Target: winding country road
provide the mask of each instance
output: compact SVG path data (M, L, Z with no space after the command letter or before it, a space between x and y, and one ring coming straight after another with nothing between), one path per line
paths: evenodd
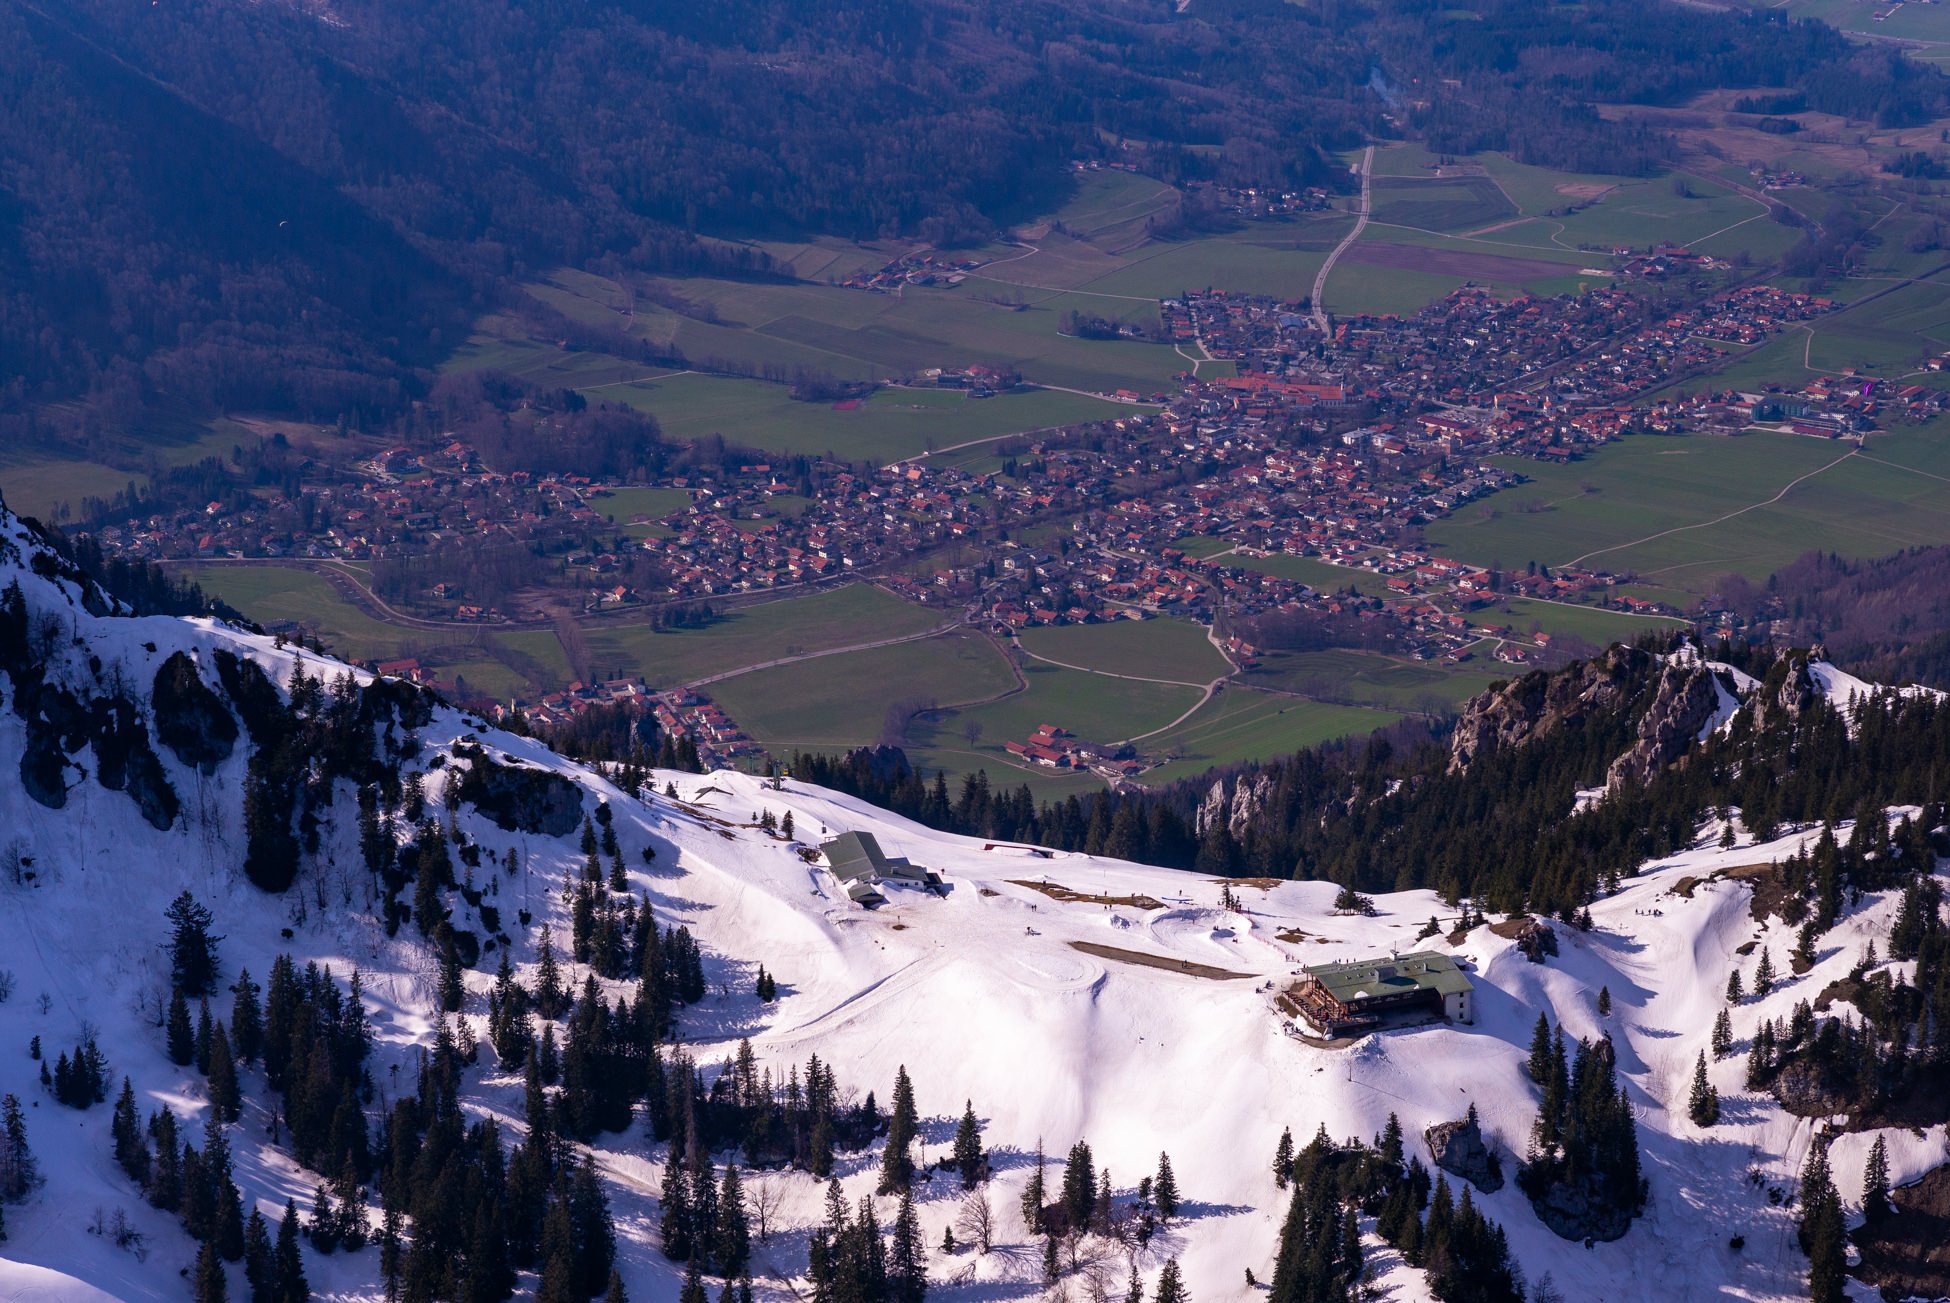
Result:
M1328 255L1316 276L1311 296L1311 311L1315 326L1324 335L1328 329L1328 319L1322 305L1325 287L1330 273L1338 260L1361 236L1369 222L1371 209L1371 183L1374 146L1369 144L1364 150L1359 169L1361 178L1361 190L1356 211L1357 220L1352 230Z

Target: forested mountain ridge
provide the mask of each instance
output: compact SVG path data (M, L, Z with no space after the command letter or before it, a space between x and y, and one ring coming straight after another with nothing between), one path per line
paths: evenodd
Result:
M1473 897L1501 910L1529 909L1571 918L1630 865L1688 846L1702 820L1736 808L1743 828L1765 841L1785 827L1840 822L1866 810L1910 803L1937 812L1950 796L1950 705L1936 692L1876 690L1803 651L1742 650L1735 663L1704 661L1689 641L1647 647L1618 647L1558 671L1535 671L1475 698L1455 722L1406 721L1365 739L1330 744L1150 792L1137 788L1037 807L1026 789L991 788L987 774L969 778L958 793L912 769L898 752L795 757L791 770L950 830L1149 860L1218 875L1329 880L1361 892L1431 888L1451 902Z

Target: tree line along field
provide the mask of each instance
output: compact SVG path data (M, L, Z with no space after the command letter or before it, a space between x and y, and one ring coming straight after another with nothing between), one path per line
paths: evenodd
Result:
M1638 436L1619 441L1582 461L1559 467L1528 462L1518 468L1532 481L1468 506L1425 529L1430 547L1444 555L1485 565L1582 564L1615 572L1634 571L1644 582L1686 601L1705 595L1718 577L1733 571L1758 580L1815 545L1849 556L1882 555L1916 545L1950 542L1950 441L1942 421L1928 427L1871 437L1859 454L1848 443L1760 432L1734 438Z

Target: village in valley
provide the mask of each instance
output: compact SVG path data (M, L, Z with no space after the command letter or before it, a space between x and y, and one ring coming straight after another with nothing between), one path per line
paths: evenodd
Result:
M1682 392L1681 382L1711 370L1729 347L1751 347L1834 309L1830 300L1756 283L1739 284L1689 306L1662 309L1627 285L1716 268L1714 262L1672 246L1620 253L1613 283L1555 297L1503 296L1466 286L1412 315L1326 314L1264 295L1203 291L1162 300L1158 329L1183 355L1229 364L1230 376L1181 375L1173 393L1103 395L1133 405L1129 414L995 442L1000 466L971 469L921 454L884 465L761 458L676 470L648 483L493 468L459 438L382 448L350 466L313 462L285 501L237 498L103 526L99 542L121 558L169 562L291 562L365 566L457 548L519 547L547 559L546 580L511 592L475 593L444 579L409 596L415 614L491 630L559 626L564 608L581 618L678 618L761 597L861 581L1010 644L1024 629L1172 617L1202 625L1235 672L1261 654L1248 631L1284 617L1328 625L1342 642L1414 661L1457 663L1481 654L1519 668L1590 650L1579 641L1514 627L1487 609L1512 597L1676 617L1679 609L1620 589L1631 578L1595 565L1501 571L1444 557L1420 541L1422 526L1523 480L1509 459L1569 463L1626 434L1722 433L1761 427L1839 441L1943 411L1946 390L1821 375L1796 390ZM757 765L767 753L698 685L627 675L577 679L541 694L475 703L546 727L600 705L649 710L666 736L688 739L706 764ZM1015 764L1131 780L1158 761L1135 747L1076 737L1059 717L1005 744ZM952 285L981 264L923 256L892 264L859 288L941 281ZM991 393L1016 387L1020 377L950 363L904 383ZM436 670L408 656L375 667L447 687ZM619 512L612 503L657 490L668 509ZM1279 557L1318 561L1304 580L1280 574Z

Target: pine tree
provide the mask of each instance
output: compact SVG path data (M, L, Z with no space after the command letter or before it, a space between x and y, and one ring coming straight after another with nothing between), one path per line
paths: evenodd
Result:
M193 1038L193 1060L197 1071L207 1077L210 1067L214 1027L207 997L200 1000Z
M1737 1004L1744 999L1744 989L1740 971L1736 969L1729 973L1726 991L1726 998L1729 1004Z
M906 1190L910 1187L914 1171L911 1148L918 1126L918 1116L911 1081L903 1064L898 1069L878 1189L882 1195Z
M542 927L538 949L538 964L535 995L537 1009L543 1018L551 1021L559 1017L563 1011L565 996L562 977L553 945L550 927L545 922Z
M1167 1260L1161 1273L1155 1296L1155 1303L1189 1303L1189 1297L1184 1287L1181 1273L1177 1258L1173 1257Z
M971 1099L966 1102L964 1113L958 1125L951 1152L953 1164L960 1175L964 1190L971 1190L980 1182L987 1164L981 1141L979 1123L973 1111Z
M340 1222L330 1191L325 1183L319 1182L315 1187L312 1209L307 1227L307 1235L314 1248L321 1254L330 1255L337 1247Z
M1093 1156L1087 1142L1079 1140L1073 1146L1067 1158L1063 1176L1061 1199L1065 1214L1065 1224L1070 1231L1079 1232L1087 1226L1094 1208L1096 1193L1096 1179Z
M718 1273L728 1278L738 1275L746 1270L750 1260L750 1234L748 1216L737 1166L732 1164L727 1167L718 1199L713 1255Z
M1061 1273L1057 1242L1053 1234L1046 1234L1043 1240L1043 1271L1045 1284L1053 1284L1058 1280Z
M1045 1184L1045 1157L1042 1143L1039 1137L1035 1154L1035 1163L1021 1197L1021 1210L1024 1223L1030 1234L1041 1234L1044 1226L1044 1209L1047 1203Z
M889 1303L923 1303L927 1291L926 1252L911 1190L903 1190L894 1224L892 1244L888 1262Z
M1294 1157L1294 1145L1290 1127L1283 1129L1273 1161L1273 1172L1276 1188L1282 1190L1286 1189L1292 1174Z
M1608 986L1601 986L1597 1001L1597 1011L1601 1017L1609 1017L1612 1011L1612 1000Z
M258 986L251 980L248 970L241 970L237 981L231 988L234 994L229 1030L235 1059L248 1063L256 1062L262 1046L262 1013L258 998Z
M693 1259L690 1263L685 1275L680 1295L679 1303L709 1303L708 1296L703 1284L701 1268L697 1260Z
M662 1217L661 1228L663 1251L666 1257L676 1261L685 1261L695 1256L690 1203L690 1184L674 1152L666 1161L661 1200Z
M1175 1215L1179 1207L1180 1197L1168 1154L1161 1152L1157 1174L1153 1183L1153 1201L1161 1218L1168 1222Z
M1842 1303L1846 1296L1846 1240L1845 1223L1839 1197L1835 1191L1824 1145L1816 1144L1811 1150L1802 1176L1800 1241L1810 1260L1809 1295L1812 1303Z
M116 1161L126 1174L139 1185L146 1183L150 1167L147 1143L144 1137L130 1080L126 1075L114 1108L111 1126Z
M18 1098L10 1093L0 1099L0 1201L17 1202L40 1182L38 1164L30 1149L23 1112Z
M1763 948L1754 981L1754 991L1764 997L1771 992L1776 976L1770 949Z
M227 1279L223 1264L212 1241L206 1239L200 1247L195 1265L193 1288L193 1297L197 1303L227 1303Z
M454 933L450 924L443 921L436 926L435 935L438 957L438 971L436 989L438 1007L442 1012L455 1013L461 1010L464 994L464 987L461 975L461 965Z
M211 936L209 930L214 917L186 889L176 897L164 912L171 925L170 955L172 985L190 995L206 995L214 990L217 973L215 945L221 938Z
M1711 1047L1716 1058L1724 1058L1732 1051L1733 1037L1730 1016L1727 1010L1723 1008L1717 1014L1711 1037Z
M628 1303L628 1298L623 1281L618 1271L611 1269L608 1282L603 1298L603 1303Z
M213 1031L208 1080L208 1093L214 1114L223 1122L237 1122L241 1116L241 1089L229 1038L223 1025L219 1022Z
M275 1303L277 1296L277 1269L275 1251L267 1223L259 1210L253 1208L245 1226L245 1276L249 1286L252 1303Z
M1891 1211L1890 1184L1885 1141L1879 1134L1871 1147L1865 1167L1862 1206L1865 1218L1870 1224L1882 1220Z
M189 1066L195 1059L195 1037L186 999L182 990L179 986L173 990L166 1018L166 1042L168 1056L172 1062L180 1066Z
M276 1257L279 1303L305 1303L310 1297L309 1285L303 1267L303 1257L299 1242L298 1214L294 1203L288 1200L279 1228L276 1245Z
M1704 1051L1697 1057L1688 1104L1688 1116L1694 1124L1703 1127L1715 1125L1719 1116L1719 1102L1717 1091L1708 1080Z
M1533 1081L1541 1085L1546 1083L1551 1072L1552 1054L1551 1030L1546 1015L1540 1012L1533 1034L1527 1065L1528 1074Z

